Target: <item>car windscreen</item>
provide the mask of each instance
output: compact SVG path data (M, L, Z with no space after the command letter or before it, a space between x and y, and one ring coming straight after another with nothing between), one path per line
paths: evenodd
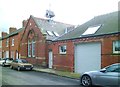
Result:
M108 72L120 72L120 68L119 65L113 65L106 68L107 73Z
M19 63L28 63L28 61L26 60L19 60Z
M5 58L2 60L13 60L13 58Z

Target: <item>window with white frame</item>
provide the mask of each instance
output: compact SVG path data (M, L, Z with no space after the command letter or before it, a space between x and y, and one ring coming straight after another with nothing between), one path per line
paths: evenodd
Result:
M28 41L28 57L35 57L35 41L33 39L32 41Z
M31 43L32 42L28 41L28 57L31 57Z
M7 39L6 42L6 47L8 47L9 43L9 39Z
M63 45L59 46L59 53L62 54L66 54L66 45Z
M33 39L32 44L32 57L35 57L35 41Z
M82 35L94 34L101 26L102 25L96 25L98 26L94 26L88 27L88 28Z
M12 39L12 46L14 46L14 39Z
M31 29L28 34L28 57L35 57L35 33L33 29Z
M54 34L50 31L46 31L49 36L53 36Z
M113 53L120 53L120 40L115 40L117 41L113 41Z
M53 31L53 34L57 37L60 35L58 33Z

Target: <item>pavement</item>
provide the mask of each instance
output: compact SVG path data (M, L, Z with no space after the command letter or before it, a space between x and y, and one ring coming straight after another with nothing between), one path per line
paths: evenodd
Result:
M34 66L33 70L36 71L46 73L52 74L60 76L69 78L74 79L79 79L80 78L80 74L71 72L63 71L56 70L54 69L46 68L38 66Z

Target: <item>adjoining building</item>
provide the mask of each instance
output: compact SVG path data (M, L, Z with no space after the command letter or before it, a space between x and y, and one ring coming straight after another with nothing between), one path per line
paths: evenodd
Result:
M10 27L9 30L9 34L5 32L2 32L2 39L1 37L2 44L2 53L1 57L4 58L10 58L17 59L19 55L18 50L19 52L19 47L20 39L23 28L17 30L15 27Z
M21 35L20 48L20 58L24 58L28 60L30 62L37 65L47 66L48 65L47 60L48 62L47 54L48 56L47 50L48 46L47 43L50 42L56 38L60 36L74 28L74 26L72 25L59 22L53 21L53 20L38 18L31 15L29 19L25 21L24 19L23 24L23 25L25 29L24 29L22 37Z
M115 63L120 62L120 37L120 33L118 25L118 12L114 12L108 14L97 16L85 23L79 26L75 29L63 35L52 41L52 43L49 43L48 47L48 51L49 57L48 55L49 61L49 66L52 66L53 69L64 70L72 71L73 72L82 73L86 71L97 70L102 68L113 63Z

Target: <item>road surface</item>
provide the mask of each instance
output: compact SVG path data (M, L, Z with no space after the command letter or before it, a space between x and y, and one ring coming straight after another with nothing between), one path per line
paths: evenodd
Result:
M83 87L78 84L80 84L79 81L80 80L67 78L66 77L62 77L46 73L39 72L33 71L21 71L13 70L8 67L2 67L0 74L0 78L2 77L1 81L3 86L4 85L3 87L9 85L8 87L10 87L11 84L13 86L11 87L16 86L14 87L19 86L24 86L22 87L26 86L25 87L27 86L32 87L36 86L41 87L39 86L45 87L43 86L48 87L46 86L51 87L49 86L54 87L60 87L58 86L63 87ZM0 67L1 69L1 65Z

